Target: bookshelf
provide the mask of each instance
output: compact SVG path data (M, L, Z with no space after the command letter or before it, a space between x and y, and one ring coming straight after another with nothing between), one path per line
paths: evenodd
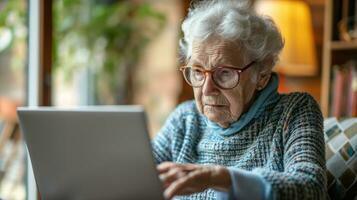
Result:
M357 15L356 10L357 6L354 0L325 0L325 13L324 30L322 64L322 74L321 97L321 107L324 117L332 116L333 114L332 110L333 96L338 91L334 91L334 71L337 66L344 66L348 61L353 60L357 60L357 40L347 41L340 40L338 22L343 18L347 16L353 16Z
M357 41L353 42L339 41L331 41L330 43L331 50L357 50Z

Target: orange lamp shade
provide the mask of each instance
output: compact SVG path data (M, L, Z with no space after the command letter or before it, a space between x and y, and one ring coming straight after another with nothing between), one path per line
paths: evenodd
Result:
M307 5L304 1L294 0L261 0L256 2L254 8L258 14L270 16L275 21L281 32L285 41L285 46L280 56L280 60L275 68L275 71L290 76L311 76L316 75L318 71L316 57L316 52L313 35L313 31L310 11Z

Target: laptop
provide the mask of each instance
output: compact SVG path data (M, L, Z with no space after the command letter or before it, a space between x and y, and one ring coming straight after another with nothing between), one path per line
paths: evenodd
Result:
M20 123L32 164L36 182L41 196L43 200L100 200L123 199L128 200L133 199L163 199L163 190L154 161L149 137L147 129L144 109L139 106L123 106L95 107L69 109L48 107L18 108Z

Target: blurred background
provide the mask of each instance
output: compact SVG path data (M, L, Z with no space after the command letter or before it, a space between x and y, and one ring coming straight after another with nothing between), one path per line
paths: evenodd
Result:
M148 116L150 136L154 136L160 128L168 115L179 103L193 98L191 89L184 81L178 69L180 65L178 61L178 41L181 36L180 25L191 3L191 0L0 0L0 199L35 199L36 194L29 167L26 161L26 153L17 122L16 107L30 105L53 106L139 104L144 105ZM279 91L283 93L296 91L309 92L319 103L325 116L348 117L357 115L357 84L355 60L357 53L357 23L357 5L354 0L250 0L253 9L258 13L271 16L277 23L285 37L286 45L276 69L280 77Z

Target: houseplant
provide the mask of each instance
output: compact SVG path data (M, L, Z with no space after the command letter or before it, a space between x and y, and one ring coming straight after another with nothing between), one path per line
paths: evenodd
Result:
M68 81L76 73L81 69L86 68L89 76L91 76L92 86L89 86L93 91L94 104L126 104L131 102L132 96L132 74L135 73L135 67L143 49L150 40L159 33L165 23L165 16L153 8L147 3L131 1L121 1L115 0L107 1L55 0L54 3L54 39L53 52L55 71L60 70L64 71Z

